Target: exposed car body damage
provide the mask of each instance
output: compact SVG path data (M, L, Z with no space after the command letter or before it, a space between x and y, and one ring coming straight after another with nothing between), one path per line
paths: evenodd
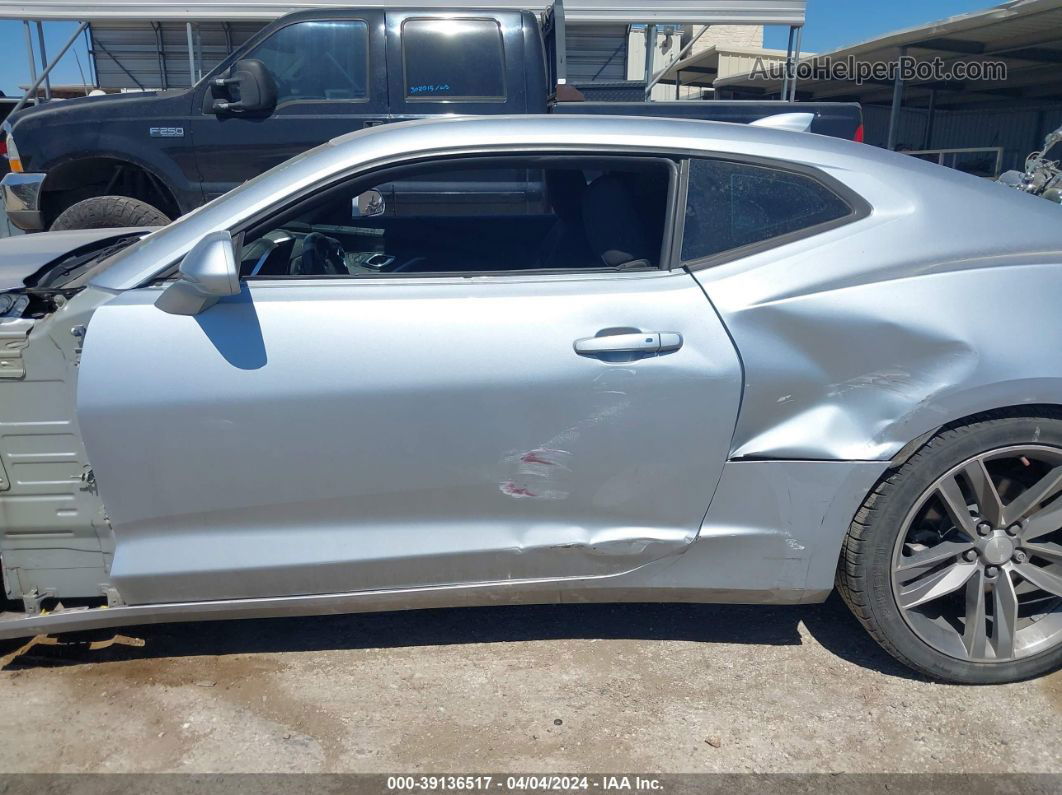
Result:
M9 238L0 247L0 378L3 413L0 417L0 520L4 581L7 598L22 601L27 611L36 612L44 600L74 594L106 595L113 540L82 440L77 418L75 388L85 330L96 307L110 295L93 290L82 291L78 270L93 266L96 255L104 255L116 241L138 239L146 229L98 229Z
M531 604L653 601L792 604L821 602L832 589L837 546L851 516L884 469L884 464L865 461L853 467L846 462L781 462L730 462L724 468L727 498L716 500L700 534L703 540L690 546L684 554L666 557L628 573L606 577L515 581L267 598L184 602L161 605L117 605L105 610L55 613L0 623L0 638L167 621L309 615L500 604ZM750 574L758 587L748 588Z
M449 585L474 577L486 581L616 574L686 549L693 542L725 460L740 398L740 370L730 342L691 276L680 272L619 280L586 277L509 279L474 292L461 280L428 284L401 280L302 285L292 294L254 283L241 295L193 318L162 313L154 306L163 287L122 292L93 317L80 370L79 415L98 481L120 544L110 576L128 602L160 601L175 590L187 599L248 597L268 587L276 596L339 589L351 580L366 587ZM663 356L633 365L593 367L572 351L572 340L609 323L617 313L636 314L650 328L684 327L687 356ZM544 447L569 453L552 467L520 460ZM425 344L422 326L406 322L410 316L445 332L445 342ZM671 421L640 422L655 412L666 397ZM307 450L295 471L280 450ZM664 465L665 452L684 461L681 475ZM335 340L368 340L344 352ZM247 457L270 465L247 467ZM396 358L411 364L396 372ZM147 332L130 337L131 325Z
M899 155L794 132L661 120L556 117L417 123L349 136L288 162L117 255L49 313L0 320L26 374L0 380L0 457L12 487L0 493L5 583L12 598L107 598L108 611L63 612L0 623L0 636L137 622L507 602L670 600L795 603L823 599L831 589L842 539L858 507L896 458L941 425L990 409L1027 403L1062 405L1061 323L1053 307L1062 239L1052 205ZM208 234L240 229L296 194L314 191L337 174L380 168L415 157L521 150L717 156L784 162L823 173L866 200L873 211L847 224L726 261L693 262L662 272L280 282L248 281L198 314L171 314L157 306L182 256ZM572 341L627 322L639 334L681 333L682 348L632 362L586 362ZM1024 316L1036 316L1036 332L1015 345Z
M148 230L137 228L106 228L57 232L46 235L17 235L5 239L0 249L0 292L17 289L24 287L26 278L58 259L82 251L86 252L111 241L132 235L142 234Z
M2 561L7 598L23 601L28 611L34 613L45 598L74 594L103 595L114 544L77 423L74 390L84 328L102 296L85 291L46 318L0 318L0 374L10 370L9 361L19 361L18 375L0 379L3 413L0 419L0 463L8 478L0 488L0 525L3 531Z
M1056 405L1062 400L1061 322L1053 292L1042 287L1059 279L1062 242L1057 226L1032 201L1008 202L994 183L969 179L948 169L929 169L915 159L890 160L891 171L832 172L874 203L874 215L855 224L776 250L695 272L741 351L746 381L732 452L734 458L838 460L889 460L914 439L945 424L988 410L1021 403ZM907 175L919 190L900 190ZM949 299L961 295L961 312Z

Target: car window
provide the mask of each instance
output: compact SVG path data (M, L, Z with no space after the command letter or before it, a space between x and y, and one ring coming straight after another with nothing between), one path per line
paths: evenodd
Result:
M688 261L700 259L810 228L852 215L852 207L827 187L808 176L769 167L720 160L696 159L691 161L681 259Z
M408 101L472 100L504 101L506 97L502 31L496 20L464 19L409 19L402 26L402 41L406 97Z
M659 267L673 170L656 160L632 164L604 162L584 169L569 161L554 166L516 161L487 165L422 166L388 174L389 179L373 182L357 181L307 201L247 232L241 252L241 275L245 278L363 277L384 275L524 272L531 270L639 270Z
M355 101L367 99L368 49L368 32L366 22L357 20L301 21L280 29L252 51L247 57L261 59L276 81L278 104L298 100L311 100Z

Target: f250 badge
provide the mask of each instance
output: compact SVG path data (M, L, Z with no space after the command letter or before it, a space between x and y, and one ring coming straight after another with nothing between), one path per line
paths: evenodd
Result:
M163 138L184 137L184 127L149 127L149 133L150 137Z

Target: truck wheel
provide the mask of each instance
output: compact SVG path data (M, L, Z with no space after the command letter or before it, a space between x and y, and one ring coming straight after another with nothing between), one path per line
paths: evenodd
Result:
M874 490L854 519L843 547L838 574L839 591L872 636L897 659L933 678L965 684L993 684L1018 681L1053 671L1062 665L1062 451L1062 413L1042 408L1035 417L996 411L967 424L945 429Z
M159 226L168 224L171 219L156 208L140 200L122 196L97 196L80 201L69 207L58 216L50 228L52 231L122 227Z

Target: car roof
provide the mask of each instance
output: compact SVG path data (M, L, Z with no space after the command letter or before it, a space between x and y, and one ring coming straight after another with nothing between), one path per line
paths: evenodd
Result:
M387 134L396 148L417 140L429 144L440 136L449 136L452 127L459 127L462 139L475 144L510 142L517 138L530 144L546 146L588 139L592 142L604 136L622 138L627 145L640 144L652 148L666 148L666 141L678 142L682 148L711 150L730 144L740 148L758 145L777 145L842 154L855 144L840 139L809 133L802 133L730 122L645 116L570 114L566 113L475 116L447 116L382 125L341 135L329 143L336 147L355 146L367 139Z

